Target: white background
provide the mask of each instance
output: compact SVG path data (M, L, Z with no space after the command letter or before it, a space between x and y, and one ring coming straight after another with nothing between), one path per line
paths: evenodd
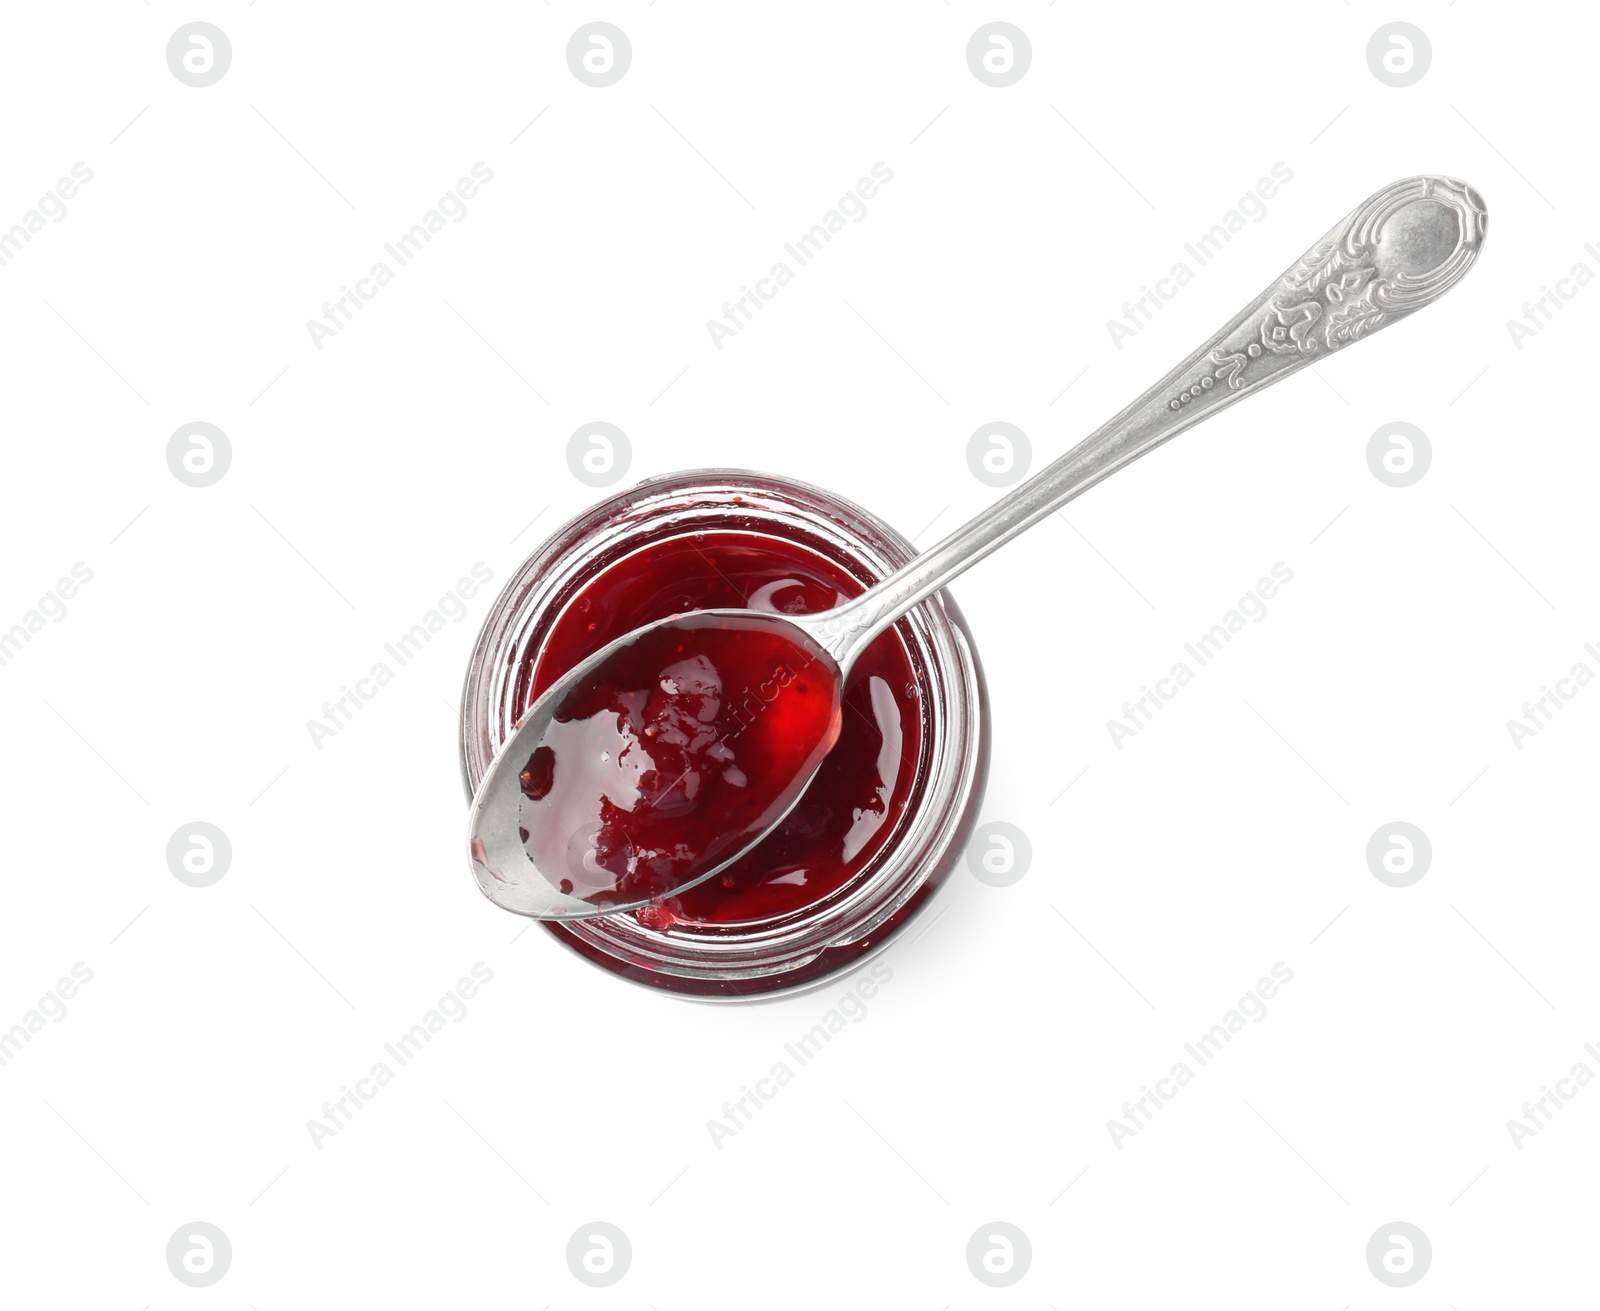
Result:
M6 148L0 226L14 224L79 160L95 177L0 273L6 428L0 629L19 621L76 561L95 577L0 673L6 744L0 1028L11 1026L80 960L95 977L0 1073L0 1301L21 1307L590 1306L1104 1306L1495 1307L1590 1300L1600 1089L1589 1085L1518 1151L1505 1123L1600 1041L1593 833L1595 685L1518 751L1505 723L1600 640L1592 573L1594 283L1518 350L1505 326L1600 240L1586 132L1596 21L1575 6L1452 4L1180 7L1011 4L341 6L150 3L10 6L0 70ZM1417 171L1466 177L1488 200L1491 233L1480 266L1437 307L1235 409L1129 470L959 583L993 694L994 762L984 814L1030 836L1032 867L1007 889L959 873L867 1012L719 1151L705 1126L851 986L760 1006L697 1007L615 981L486 904L465 868L454 711L486 594L319 751L305 725L480 560L501 584L540 536L602 494L568 472L567 438L594 419L630 435L633 478L699 465L739 464L814 480L870 507L926 545L998 495L968 472L967 438L994 419L1027 431L1038 467L1141 391L1373 190ZM320 1151L305 1126L478 961L495 972L468 1012ZM716 350L704 325L880 160L894 182L738 336ZM1280 560L1294 582L1137 737L1116 749L1105 725ZM1116 1149L1105 1125L1280 960L1294 982L1145 1129ZM480 160L494 180L341 334L315 348L305 325ZM1105 324L1280 161L1293 182L1120 351ZM634 1251L623 1281L594 1291L568 1273L567 1238L595 1218L621 1226ZM198 1219L229 1235L233 1266L210 1290L184 1288L166 1268L168 1237ZM1022 1282L992 1291L968 1273L967 1239L993 1219L1020 1226L1034 1251ZM596 18L626 30L633 65L611 88L583 86L566 67L568 36ZM1013 87L983 86L966 66L967 38L993 18L1026 30L1033 64ZM227 31L233 64L213 87L186 87L166 66L168 36L194 18ZM1367 1270L1368 1237L1396 1219L1420 1226L1434 1247L1426 1278L1394 1291ZM166 868L168 837L196 819L228 833L233 864L212 888L184 887ZM1386 87L1367 67L1367 40L1392 18L1427 31L1433 65L1411 88ZM1368 838L1397 819L1429 834L1434 863L1414 887L1387 888L1367 868ZM216 423L233 449L227 476L196 490L167 471L167 439L189 421ZM1424 429L1434 461L1416 485L1395 490L1368 471L1367 440L1392 420Z

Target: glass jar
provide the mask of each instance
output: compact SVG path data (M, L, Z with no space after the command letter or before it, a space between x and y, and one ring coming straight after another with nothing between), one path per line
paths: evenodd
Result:
M917 709L915 767L888 828L864 846L844 880L813 902L777 913L718 920L635 912L543 924L547 931L588 960L636 982L693 998L735 1000L791 992L820 982L869 958L915 918L960 859L980 806L988 769L988 708L982 672L965 623L948 594L941 592L900 620L892 631L913 677L904 692ZM735 533L790 543L823 560L854 591L863 590L911 559L915 551L902 536L862 509L823 490L794 480L737 470L711 468L650 479L585 511L541 544L507 582L486 617L470 662L462 701L461 760L468 798L534 695L533 670L554 627L600 575L644 551L675 548L680 539ZM759 865L770 838L740 860Z

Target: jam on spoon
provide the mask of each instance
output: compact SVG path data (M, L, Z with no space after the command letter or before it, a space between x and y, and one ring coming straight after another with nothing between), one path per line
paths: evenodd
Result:
M506 909L546 919L576 918L642 905L703 881L757 842L798 800L839 734L840 683L858 655L898 617L969 567L1112 473L1226 407L1433 302L1470 270L1482 247L1487 215L1480 195L1456 179L1426 176L1402 180L1370 197L1188 359L1083 442L877 586L828 612L782 619L752 611L716 610L676 617L621 638L578 665L537 699L497 755L475 795L470 827L474 870L484 893ZM661 737L660 766L647 744Z
M840 734L840 673L826 651L782 618L752 612L746 615L688 615L646 629L610 648L586 680L568 688L548 727L517 773L522 797L518 825L527 856L538 869L554 874L560 891L596 905L637 903L667 896L719 868L779 821L798 796L792 779L810 777Z

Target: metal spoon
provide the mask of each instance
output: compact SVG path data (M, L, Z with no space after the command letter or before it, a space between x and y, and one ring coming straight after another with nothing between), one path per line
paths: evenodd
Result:
M1389 326L1436 299L1463 276L1480 253L1487 221L1479 193L1454 178L1421 176L1394 183L1364 202L1189 358L1083 442L893 575L844 605L819 614L781 616L749 610L700 611L663 620L613 642L567 673L532 705L494 758L475 795L470 818L471 866L485 896L507 910L543 919L573 919L637 908L710 878L758 842L796 804L838 736L838 690L853 661L888 625L984 557L1109 475L1211 415L1339 349ZM758 691L723 688L702 671L689 679L694 699L669 710L718 767L739 753L769 767L734 790L704 774L740 807L738 817L680 860L663 851L601 851L596 832L549 832L572 812L546 805L562 785L603 789L617 819L653 821L649 806L692 807L704 770L645 796L635 787L651 747L613 713L582 720L616 734L620 749L573 762L577 707L599 676L654 644L685 651L730 636L788 644L808 680L764 682ZM796 685L820 695L832 679L833 713L814 700L789 737L760 738L761 717ZM660 682L674 696L684 691L675 676Z

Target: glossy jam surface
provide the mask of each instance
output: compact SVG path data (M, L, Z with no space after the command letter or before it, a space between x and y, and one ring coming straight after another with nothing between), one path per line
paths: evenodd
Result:
M878 638L851 668L842 691L837 743L824 759L814 781L775 831L716 877L636 913L648 928L750 924L801 911L846 885L889 839L914 790L923 726L914 670L900 637L892 630ZM863 590L842 568L805 547L770 536L729 530L670 539L627 556L593 578L565 607L530 666L519 671L519 697L525 707L562 674L612 640L669 615L705 608L743 608L790 614L823 611ZM769 775L784 765L763 753L789 751L815 728L813 702L787 696L804 680L801 673L776 693L771 716L755 707L764 691L774 691L772 651L763 651L730 679L728 669L717 670L722 686L715 720L732 714L727 687L756 674L756 702L745 712L751 723L727 742L702 730L713 680L697 663L668 676L679 691L654 707L665 714L653 738L671 728L673 757L661 760L644 794L659 795L666 811L693 801L671 775L680 759L725 801L741 791L731 766L748 781L753 768ZM690 642L682 651L664 650L641 662L638 674L595 694L613 733L620 723L639 741L653 719L644 667L694 659ZM623 869L627 854L601 841L579 841L581 864ZM545 783L538 761L530 761L524 795ZM769 729L760 748L754 735L766 720ZM643 843L651 851L662 845L652 837ZM719 747L731 749L734 759L726 762Z
M565 695L519 773L521 839L534 865L562 891L602 906L661 898L692 885L745 848L788 810L837 738L840 722L839 672L830 657L801 631L775 614L744 616L690 615L649 628L602 655Z

